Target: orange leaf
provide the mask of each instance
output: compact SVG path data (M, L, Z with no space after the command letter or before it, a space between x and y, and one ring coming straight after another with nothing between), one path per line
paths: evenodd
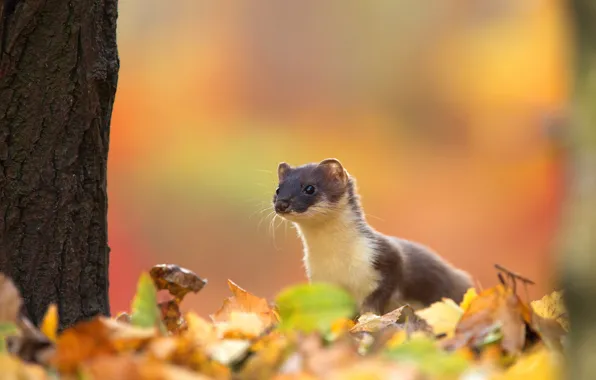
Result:
M225 300L224 301L222 307L214 314L210 316L214 322L228 322L230 319L233 312L237 312L252 313L256 314L263 323L264 329L279 321L279 317L277 313L268 303L264 298L257 297L241 288L232 281L228 279L228 285L233 295Z

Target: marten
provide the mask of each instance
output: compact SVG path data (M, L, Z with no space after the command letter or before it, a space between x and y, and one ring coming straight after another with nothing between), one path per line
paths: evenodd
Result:
M338 159L330 158L317 163L311 163L295 167L283 162L278 165L278 186L273 197L273 206L278 215L294 224L303 243L304 253L303 261L309 282L326 282L340 286L351 294L359 306L360 314L370 312L381 315L405 304L418 308L427 306L444 298L449 298L459 303L467 290L473 286L470 275L464 271L455 267L424 245L403 239L384 235L374 229L367 223L356 187L355 178L348 173Z

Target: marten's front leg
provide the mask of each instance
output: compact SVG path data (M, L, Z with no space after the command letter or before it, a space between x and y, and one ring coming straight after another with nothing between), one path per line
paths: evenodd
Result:
M394 294L395 290L391 287L386 286L383 282L368 296L364 300L361 307L360 314L364 314L368 312L373 313L377 315L383 315L388 311L387 308Z

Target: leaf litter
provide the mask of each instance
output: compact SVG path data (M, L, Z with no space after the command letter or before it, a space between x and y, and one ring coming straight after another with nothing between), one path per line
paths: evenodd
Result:
M50 305L38 329L21 312L23 303L20 294L10 279L0 274L0 379L140 379L238 380L395 379L560 379L563 372L563 348L569 325L562 292L557 291L529 303L517 294L517 284L531 284L530 280L499 267L500 284L485 290L469 289L460 304L446 298L420 311L406 305L383 315L366 314L358 316L355 302L344 290L327 284L302 284L282 290L273 302L252 294L228 279L231 296L224 300L220 309L205 318L193 312L181 313L180 305L187 293L198 293L207 282L191 271L175 265L161 264L140 277L131 309L113 318L96 317L58 332L58 307ZM158 303L157 291L167 291L171 299Z

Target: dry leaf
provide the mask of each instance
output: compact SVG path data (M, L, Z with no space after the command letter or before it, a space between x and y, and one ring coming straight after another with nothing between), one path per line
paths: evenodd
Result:
M248 380L258 380L271 378L282 364L286 358L290 351L290 346L294 343L293 338L274 332L263 337L253 344L251 351L255 353L248 358L240 373L241 379Z
M231 311L227 321L215 322L215 327L218 332L218 334L224 338L231 339L253 339L259 336L267 327L258 314L250 312Z
M214 314L210 316L214 322L228 322L233 312L242 312L255 314L262 322L263 330L280 321L277 313L268 303L264 298L260 298L253 295L240 287L230 280L228 280L228 285L233 295L225 300L221 308Z
M95 379L126 380L209 380L211 378L202 374L168 364L136 357L130 354L113 357L98 357L91 360L83 366L83 371Z
M431 327L424 320L417 316L415 310L407 305L406 305L387 313L382 316L377 316L373 314L369 313L362 315L358 320L356 325L351 330L352 333L357 333L364 332L371 333L378 332L392 325L396 325L410 333L416 331L431 331Z
M412 380L417 380L421 379L419 371L414 367L406 365L401 365L376 358L374 359L366 359L353 362L349 365L332 370L325 379L334 380L372 380L389 379Z
M526 380L530 379L551 380L555 380L562 379L563 357L556 352L548 351L544 346L540 346L534 351L520 357L518 361L509 368L503 373L493 377L494 380Z
M42 364L46 364L51 356L54 354L54 346L47 336L37 329L28 319L22 315L17 319L17 324L20 330L20 334L16 336L7 337L7 341L8 351L27 362Z
M62 373L74 373L81 362L103 355L114 355L119 352L135 350L156 336L156 328L140 328L108 318L99 317L87 322L82 322L64 331L58 338L56 355L52 358L52 362Z
M154 282L157 289L160 290L168 290L171 295L175 297L178 303L181 302L185 295L190 292L197 293L207 284L207 281L202 279L193 272L185 268L180 267L176 265L166 264L161 264L153 267L150 271L150 275Z
M555 291L550 294L545 296L541 299L536 301L532 301L530 305L534 312L539 316L546 319L555 319L568 333L569 329L569 324L567 316L567 311L563 299L563 291Z
M41 324L41 330L52 342L56 342L56 337L59 320L58 312L58 308L55 304L51 304L48 308Z
M464 295L462 302L460 303L460 307L464 312L468 309L470 304L478 295L475 288L469 288Z
M158 305L161 312L162 319L167 330L171 333L179 333L187 328L186 322L182 316L180 310L178 302L174 299L160 303Z
M427 308L416 312L416 314L427 322L432 327L434 335L439 335L446 334L447 337L451 337L455 330L457 324L463 314L463 309L450 299L444 299L440 302L434 303Z
M11 279L0 272L0 322L16 322L22 305L22 299L18 290Z
M471 302L458 323L453 337L443 342L444 347L451 349L458 349L467 345L471 347L480 347L486 344L498 330L502 336L500 345L507 353L518 354L524 346L525 341L526 323L531 322L531 314L529 309L509 287L499 285L482 292L475 298Z
M50 379L43 367L37 365L24 363L20 361L15 357L10 355L0 354L0 379L29 380L43 380Z

